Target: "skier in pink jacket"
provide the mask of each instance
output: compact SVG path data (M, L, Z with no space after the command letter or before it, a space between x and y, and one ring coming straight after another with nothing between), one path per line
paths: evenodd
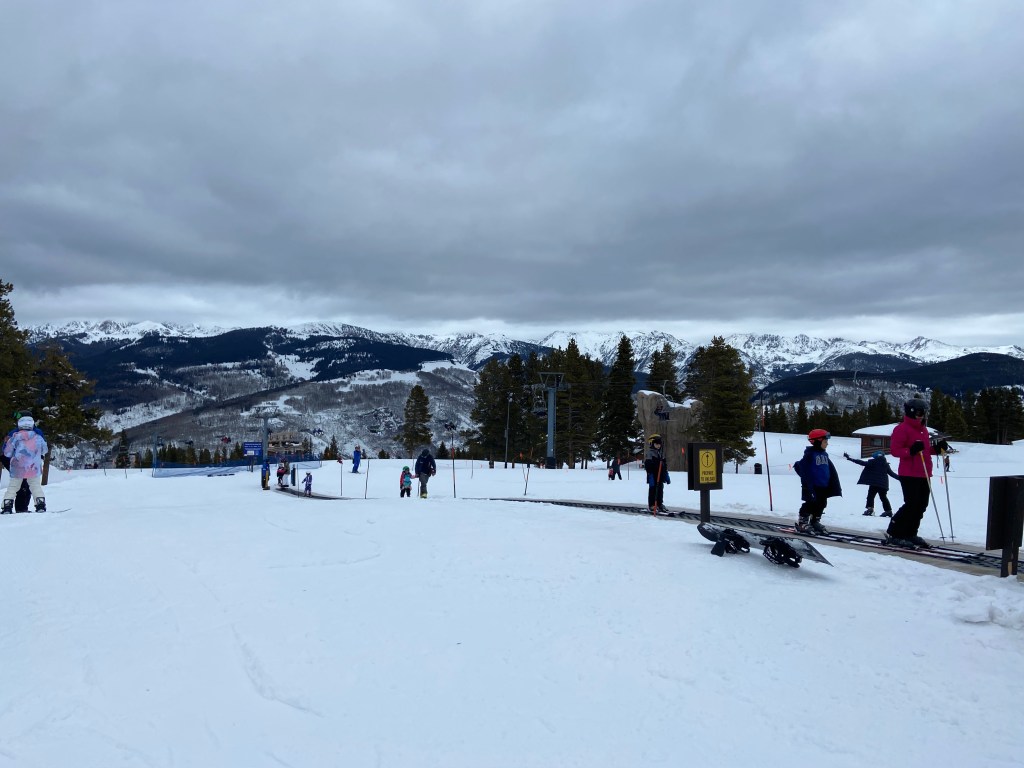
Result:
M945 451L949 446L942 438L933 438L926 425L927 403L921 398L916 397L904 403L904 420L894 428L890 443L891 456L899 459L898 475L903 491L904 503L894 514L886 532L889 542L897 546L928 548L929 543L917 534L929 503L931 491L932 455L937 448Z
M35 423L31 416L21 416L17 423L18 429L9 435L3 445L3 453L10 461L10 472L11 478L3 500L2 514L13 514L15 498L23 480L28 484L35 501L36 512L46 512L46 505L41 481L43 458L49 448L42 434L34 431Z

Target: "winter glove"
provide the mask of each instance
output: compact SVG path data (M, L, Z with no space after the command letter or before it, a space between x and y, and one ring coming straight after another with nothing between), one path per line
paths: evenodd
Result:
M921 453L924 448L924 444L921 440L917 440L910 446L909 450L910 456L915 456Z
M843 454L844 458L849 459L851 459L850 458L849 454L844 452Z
M671 480L670 477L666 471L664 478L665 485L666 484L671 484Z

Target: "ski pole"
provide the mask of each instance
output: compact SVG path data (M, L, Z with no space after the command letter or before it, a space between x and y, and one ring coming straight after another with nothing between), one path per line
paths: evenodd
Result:
M951 532L950 535L950 540L955 542L951 512L950 493L948 483L948 476L946 468L946 462L943 460L943 476L945 487L947 502L948 518ZM945 456L945 452L942 453L943 457Z
M364 482L364 499L367 498L368 478L370 464L370 460L368 457L366 465L366 470Z
M766 432L764 430L764 424L762 419L762 431L765 453L764 457L768 489L769 501L769 507L770 511L773 511L772 489L770 471L770 464L768 452Z
M941 524L941 520L932 487L930 475L928 473L928 467L923 452L919 454L921 461L925 478L927 482L930 496L936 516L940 532L940 537L944 542L945 540L944 532Z
M526 462L525 473L524 498L527 494L528 483L530 468L532 464L532 460L533 450L531 452Z

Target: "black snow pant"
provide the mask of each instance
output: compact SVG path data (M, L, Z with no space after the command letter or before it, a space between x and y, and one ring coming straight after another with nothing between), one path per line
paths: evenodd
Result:
M799 518L807 518L820 519L827 505L826 488L819 488L815 494L815 499L802 502L799 512Z
M869 487L866 504L866 508L873 510L875 495L881 500L884 512L892 513L892 508L887 496L887 489L873 485Z
M420 475L419 476L419 494L422 498L427 496L427 484L431 475L425 473Z
M649 484L648 499L648 508L663 507L664 482L654 482L653 484Z
M27 482L23 480L21 485L16 495L14 508L16 512L27 512L29 508L29 502L31 498L31 492Z
M904 498L904 503L895 513L886 531L895 538L908 539L918 535L920 525L929 503L930 495L928 479L923 477L914 477L900 476L900 480Z

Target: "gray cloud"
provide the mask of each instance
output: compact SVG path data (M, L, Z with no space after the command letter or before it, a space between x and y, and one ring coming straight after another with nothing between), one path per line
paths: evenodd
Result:
M1024 343L1020 256L1024 223L1024 5L1006 0L964 7L934 0L895 7L886 2L607 2L308 2L286 5L233 1L123 4L98 0L48 0L6 9L0 38L0 277L15 283L14 303L21 323L111 317L247 324L255 313L269 321L332 319L397 327L581 328L654 324L676 332L795 331L901 338L922 334L964 343Z

